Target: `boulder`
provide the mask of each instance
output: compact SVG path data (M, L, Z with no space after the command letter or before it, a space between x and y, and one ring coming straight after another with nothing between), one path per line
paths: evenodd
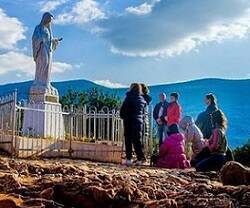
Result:
M223 185L231 185L235 186L242 185L250 185L250 168L248 168L239 163L234 161L229 161L231 162L227 162L222 168L220 172L220 178Z

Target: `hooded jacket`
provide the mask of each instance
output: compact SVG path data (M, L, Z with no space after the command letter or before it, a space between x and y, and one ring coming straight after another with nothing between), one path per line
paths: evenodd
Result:
M190 143L192 144L192 153L193 151L192 158L193 158L203 149L205 145L205 141L203 138L202 132L201 131L196 125L192 117L190 116L185 116L181 121L179 125L181 129L183 129L184 130L185 140L187 144Z
M146 105L146 101L145 100L138 92L134 91L129 91L128 93L127 91L126 97L123 103L120 111L120 115L123 120L127 122L144 124L143 123L144 119L144 110Z
M156 165L157 167L168 168L174 168L183 169L191 167L189 162L186 158L185 151L185 146L184 135L180 133L170 135L167 139L166 138L163 144L161 145L159 153L159 158Z

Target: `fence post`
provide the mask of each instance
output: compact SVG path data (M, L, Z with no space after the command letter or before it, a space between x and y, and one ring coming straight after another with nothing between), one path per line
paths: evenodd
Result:
M11 155L14 156L15 154L14 144L15 140L16 126L16 111L17 95L17 90L15 90L12 95L13 96L13 100L12 103L13 101L12 105L13 103L12 109L13 107L12 111L13 115L12 120L12 132L11 147Z
M112 110L112 133L111 131L112 135L112 139L111 137L112 141L112 145L114 143L115 137L115 110Z
M153 106L150 106L150 112L149 110L150 114L149 118L150 120L150 127L149 142L149 148L150 156L152 155L153 151L153 141L154 143L153 138L154 124L153 125L154 120L153 115Z
M73 122L74 116L73 118L74 109L73 105L71 105L70 110L70 115L69 113L70 119L70 137L69 152L69 157L72 158L73 149L72 148L73 131Z

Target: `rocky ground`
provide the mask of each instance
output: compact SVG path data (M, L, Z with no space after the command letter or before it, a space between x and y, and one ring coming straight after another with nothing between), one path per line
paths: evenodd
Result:
M138 208L142 207L149 208L163 207L174 208L197 208L210 207L217 208L250 207L250 185L246 185L247 182L241 181L245 185L235 186L224 185L219 181L219 176L216 172L202 173L198 173L193 170L165 170L146 167L136 168L129 168L117 165L96 163L82 161L62 160L20 160L0 157L0 208L12 208L29 207L38 208L45 207L49 208L72 207L80 207L87 208L98 207ZM226 172L223 174L232 177L224 182L238 181L234 178L242 180L243 177L237 176Z

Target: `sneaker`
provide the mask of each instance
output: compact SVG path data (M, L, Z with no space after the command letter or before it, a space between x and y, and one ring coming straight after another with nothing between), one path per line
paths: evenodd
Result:
M132 166L132 161L127 159L124 163L124 165L128 166L128 167Z

